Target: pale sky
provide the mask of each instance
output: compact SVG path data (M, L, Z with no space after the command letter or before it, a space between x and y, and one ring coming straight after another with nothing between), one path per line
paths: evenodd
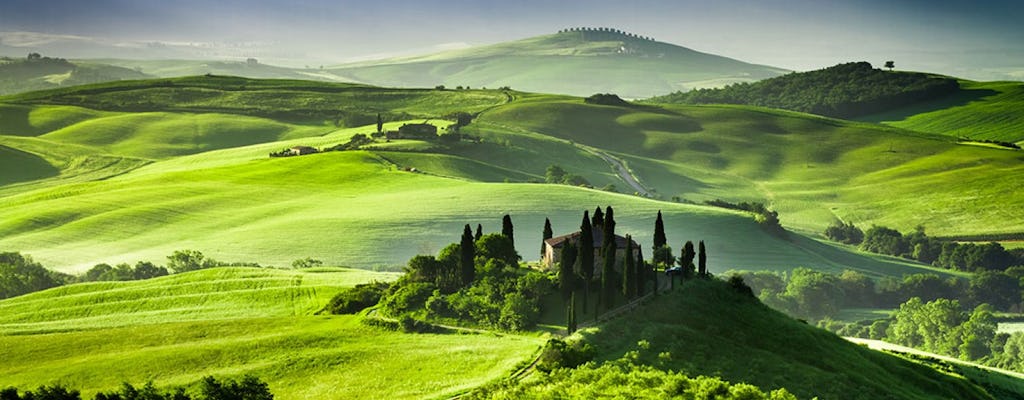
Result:
M540 35L575 26L611 27L710 53L793 70L815 69L849 61L868 61L877 65L893 59L899 68L930 71L978 79L1024 79L1024 1L773 0L753 1L729 0L550 1L382 0L375 1L325 0L272 1L138 0L1 0L0 5L0 53L21 57L27 50L67 53L47 55L80 58L124 57L128 58L165 57L151 48L137 49L137 43L208 44L209 51L183 55L192 58L226 58L252 55L284 65L319 64L404 54L428 53L447 48L495 43ZM97 45L57 45L53 35L74 35Z

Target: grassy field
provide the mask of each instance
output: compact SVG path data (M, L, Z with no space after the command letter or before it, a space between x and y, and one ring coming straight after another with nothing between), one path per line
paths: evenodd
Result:
M393 90L353 85L215 77L199 77L91 86L8 97L0 108L0 145L21 170L3 174L6 184L0 188L0 246L32 254L50 267L79 272L98 262L157 261L176 249L195 248L219 259L283 265L310 255L336 265L368 266L401 264L414 254L433 253L456 239L462 225L479 223L492 232L503 214L512 214L519 231L517 244L525 260L535 260L543 218L551 218L557 233L575 231L582 210L611 205L620 211L621 231L633 234L647 247L655 212L665 210L671 245L678 249L685 240L706 240L712 253L712 270L811 267L864 270L874 275L899 275L922 267L864 254L796 235L785 241L768 236L743 214L564 186L523 183L543 181L546 168L554 163L600 187L611 184L624 193L633 191L594 150L614 155L662 199L698 202L718 198L734 201L765 201L780 212L783 223L799 232L816 234L837 217L866 227L874 222L907 230L922 223L931 235L1012 233L1021 223L1012 211L1023 199L1012 194L1020 164L1014 152L954 144L948 140L880 126L742 107L614 107L590 105L571 97L485 91ZM326 147L346 142L353 134L373 132L371 126L340 128L323 121L298 122L251 115L241 99L261 98L257 108L289 101L294 112L322 90L328 103L369 96L366 103L346 103L349 109L401 107L403 116L421 112L416 119L387 122L384 129L427 119L443 127L451 123L435 118L466 104L483 112L464 132L480 138L480 143L441 144L413 141L374 144L375 150L268 160L267 154L295 145ZM146 106L157 111L93 110L121 102ZM954 190L932 190L953 183Z
M878 122L893 126L925 132L983 140L994 140L1019 143L1024 142L1024 130L1020 129L1024 121L1024 84L1017 82L983 82L961 81L961 91L956 95L881 114L874 115L864 118L865 121Z
M920 224L936 235L965 234L969 232L1012 233L1020 230L1021 221L1010 211L1024 199L1013 194L1022 166L1018 152L955 144L951 139L878 126L747 107L721 106L686 107L678 106L631 108L587 105L572 99L552 99L545 101L518 102L486 113L481 122L508 125L577 143L608 150L626 159L639 178L666 200L674 197L699 202L719 197L734 201L764 201L778 211L784 224L808 232L820 232L836 218L866 227L875 224L894 226L907 231Z
M397 275L356 270L326 268L307 271L291 271L244 268L219 268L143 281L79 284L0 301L0 387L14 386L24 388L55 382L82 389L85 395L116 389L125 381L140 384L151 380L158 386L193 384L206 374L220 377L253 374L267 382L277 399L416 398L445 397L507 374L519 363L528 359L542 342L540 338L510 335L466 334L403 334L366 327L354 316L313 316L335 292L369 280L392 280ZM438 349L445 349L441 358Z
M289 265L291 260L311 256L333 265L371 266L400 264L415 254L434 253L457 239L463 224L483 224L485 231L497 231L502 214L510 213L517 227L516 244L525 260L539 259L539 244L544 218L550 218L557 233L577 230L583 209L611 205L617 210L618 232L631 233L648 249L656 212L664 211L667 236L678 249L684 240L706 240L709 249L711 269L788 269L798 266L812 266L834 271L852 267L877 275L899 275L923 268L849 251L795 235L791 241L775 238L759 228L748 215L713 208L660 202L631 196L557 185L481 183L400 171L383 158L368 152L340 152L280 159L262 159L184 170L184 158L154 163L129 174L97 182L68 185L9 196L0 200L1 247L19 249L52 267L66 271L81 271L98 262L159 261L176 249L196 249L223 261L254 261L274 265Z

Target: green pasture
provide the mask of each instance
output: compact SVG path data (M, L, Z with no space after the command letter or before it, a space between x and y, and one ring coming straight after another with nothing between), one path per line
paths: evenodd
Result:
M504 376L531 357L543 340L535 337L491 334L403 334L363 326L356 316L313 316L338 290L372 280L392 280L397 275L358 270L325 268L303 271L244 268L217 268L142 281L76 284L0 301L0 386L29 389L44 384L59 383L82 390L85 396L118 389L123 381L139 385L152 380L157 386L192 385L204 376L235 377L252 373L267 382L277 399L415 398L446 397Z
M863 120L919 131L980 140L994 140L1019 143L1024 141L1024 95L1024 85L1020 82L978 82L961 80L961 92L955 95L880 114L865 117Z
M909 230L920 224L935 235L1018 232L1022 222L1010 212L1024 199L1013 194L1023 165L1017 152L955 144L950 138L872 125L810 116L802 114L736 106L676 106L631 108L588 105L573 99L551 99L546 101L518 102L492 110L481 117L482 122L506 125L614 152L629 162L638 178L665 200L678 199L701 202L715 197L733 201L764 201L779 212L784 224L806 232L820 232L835 219L853 222L865 228L875 223Z
M795 234L786 240L769 235L746 214L708 207L669 203L561 185L482 183L402 171L385 158L369 152L336 152L286 158L249 160L185 170L181 158L168 161L166 172L160 171L164 162L153 163L134 172L102 181L67 185L0 198L0 246L29 254L53 269L80 272L99 262L114 263L148 260L159 263L175 249L197 249L217 259L285 266L295 259L310 256L334 265L366 267L402 264L415 254L432 254L458 239L463 224L482 224L487 233L500 230L501 215L510 214L516 227L516 245L525 260L538 260L543 219L550 218L557 234L577 231L583 211L610 205L617 210L618 232L632 234L648 250L657 210L663 210L669 243L679 250L685 240L707 241L711 270L764 269L787 270L801 265L837 271L851 267L880 275L901 275L924 267L849 252Z

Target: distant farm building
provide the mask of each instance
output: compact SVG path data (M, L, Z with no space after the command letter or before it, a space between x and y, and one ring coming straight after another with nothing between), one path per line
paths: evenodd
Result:
M438 130L437 127L431 124L423 123L417 124L405 124L400 127L398 132L401 138L411 139L409 138L428 139L437 138L438 134L437 135Z
M544 241L544 253L542 261L547 268L554 268L561 260L561 251L566 243L573 243L578 249L582 246L587 247L579 243L581 232L578 231L573 233L548 239ZM603 258L601 255L601 246L603 242L603 231L595 229L593 233L593 242L589 246L594 253L595 271L595 276L600 276L600 266L603 265ZM625 252L627 245L627 238L615 234L615 243L617 248L615 265L618 270L623 263L626 255ZM631 256L635 259L639 255L641 250L639 245L636 241L632 241L632 252Z
M289 149L289 151L293 156L297 156L317 153L318 151L317 149L312 147L306 146L296 146Z

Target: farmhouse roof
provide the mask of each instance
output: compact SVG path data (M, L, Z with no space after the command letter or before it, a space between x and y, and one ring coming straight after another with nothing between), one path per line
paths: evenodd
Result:
M308 146L295 146L290 148L292 149L290 150L315 150L315 148Z
M555 237L544 240L547 244L554 248L561 248L567 240L576 243L578 243L581 234L580 230L569 234ZM592 244L594 248L600 248L603 242L603 232L599 230L595 230L593 233L593 242ZM616 247L622 249L626 247L627 241L625 237L619 235L615 235ZM636 241L633 241L633 248L640 248Z

